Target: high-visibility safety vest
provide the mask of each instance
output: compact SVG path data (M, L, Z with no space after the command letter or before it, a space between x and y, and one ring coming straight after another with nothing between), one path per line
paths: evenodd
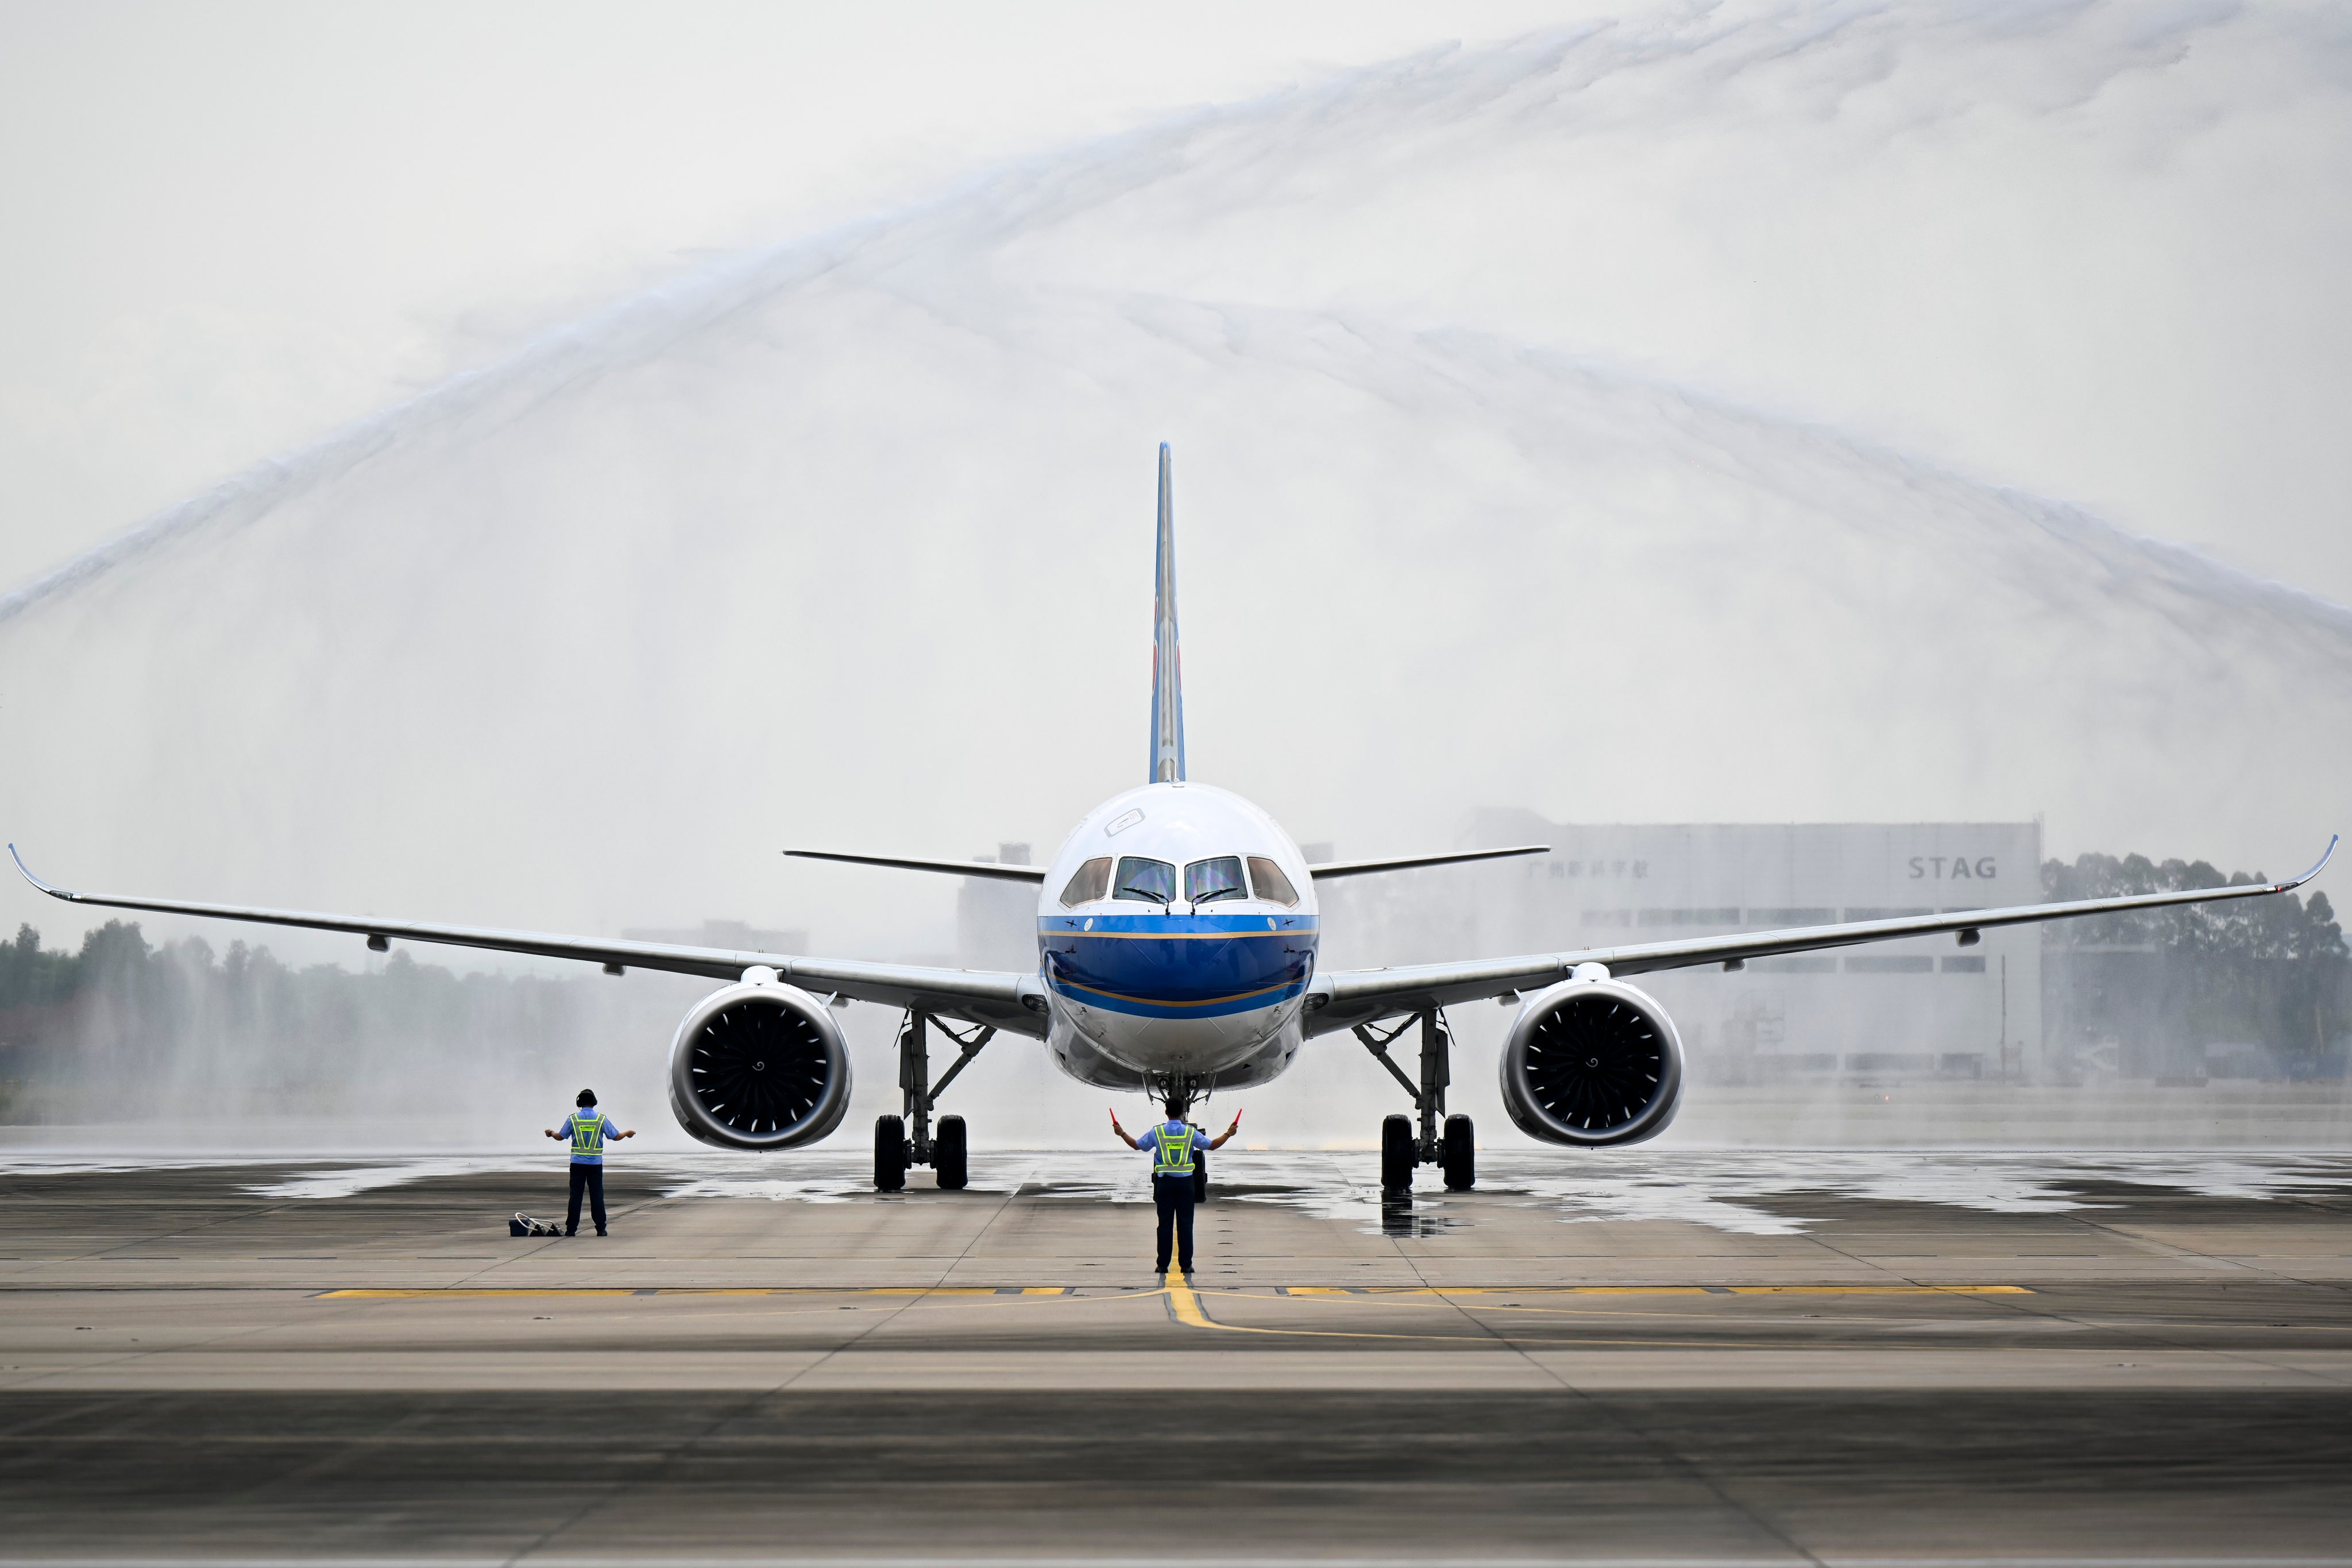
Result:
M569 1120L571 1134L571 1153L573 1161L587 1161L600 1163L604 1138L604 1118L600 1110L586 1108L575 1111Z
M1191 1176L1194 1170L1192 1138L1194 1131L1189 1124L1180 1121L1171 1121L1155 1129L1155 1145L1152 1175Z

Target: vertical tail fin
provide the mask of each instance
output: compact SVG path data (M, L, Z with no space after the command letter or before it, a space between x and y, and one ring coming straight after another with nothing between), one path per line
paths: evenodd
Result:
M1171 456L1169 445L1161 443L1159 457L1159 473L1153 675L1151 782L1184 781L1185 763L1173 537Z

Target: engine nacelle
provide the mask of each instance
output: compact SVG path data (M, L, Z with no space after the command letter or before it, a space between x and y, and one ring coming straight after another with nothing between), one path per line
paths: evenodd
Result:
M682 1020L672 1047L669 1079L672 1110L681 1126L698 1141L719 1147L756 1151L782 1150L822 1139L839 1126L850 1099L850 1065L843 1036L826 1007L814 997L793 986L772 983L732 985L704 999Z
M1611 980L1570 980L1526 1000L1500 1058L1501 1090L1507 1111L1519 1129L1536 1138L1559 1144L1597 1146L1642 1142L1664 1130L1677 1110L1683 1078L1683 1049L1671 1018L1653 998L1632 986Z

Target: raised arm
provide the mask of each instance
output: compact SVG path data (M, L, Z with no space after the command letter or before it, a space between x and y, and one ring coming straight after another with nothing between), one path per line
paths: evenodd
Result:
M1213 1151L1220 1148L1236 1134L1241 1118L1241 1112L1237 1110L1236 1115L1225 1131L1210 1142L1208 1147Z
M1139 1150L1141 1146L1135 1138L1127 1133L1119 1122L1114 1107L1110 1112L1113 1132L1131 1150Z

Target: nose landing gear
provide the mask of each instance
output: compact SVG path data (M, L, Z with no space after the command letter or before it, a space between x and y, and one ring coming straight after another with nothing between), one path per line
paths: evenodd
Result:
M1444 1098L1450 1080L1450 1032L1440 1008L1428 1008L1409 1016L1384 1034L1371 1024L1357 1025L1353 1032L1406 1091L1419 1114L1417 1132L1412 1119L1395 1113L1384 1119L1381 1142L1381 1184L1384 1194L1409 1193L1417 1164L1438 1164L1447 1191L1471 1191L1475 1181L1475 1140L1472 1120L1465 1115L1446 1115ZM1387 1048L1417 1023L1421 1026L1419 1084L1389 1056Z

